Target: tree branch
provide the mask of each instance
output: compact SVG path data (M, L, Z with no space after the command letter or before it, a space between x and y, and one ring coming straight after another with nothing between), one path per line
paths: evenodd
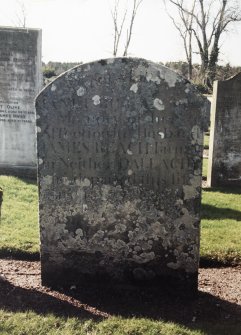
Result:
M135 18L137 13L137 11L140 5L143 1L144 0L138 0L140 1L134 0L134 2L132 14L130 24L129 30L127 30L127 35L126 42L124 50L123 56L127 56L128 50L132 36L132 32Z

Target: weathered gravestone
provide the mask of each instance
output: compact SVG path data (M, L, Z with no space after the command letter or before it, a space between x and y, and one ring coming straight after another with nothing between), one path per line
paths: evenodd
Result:
M42 91L36 102L37 110L40 208L42 280L43 284L52 286L77 283L83 280L104 280L129 282L149 280L158 283L162 278L169 277L176 283L182 282L192 289L196 289L199 257L199 237L201 178L203 131L208 125L208 115L203 98L199 96L192 86L174 72L162 66L140 59L123 58L104 60L79 66L62 75Z
M241 184L241 73L228 80L214 82L214 90L211 117L211 123L209 156L208 177L208 185L211 186L240 186Z
M42 84L41 75L41 31L36 29L10 28L0 27L0 124L0 173L11 173L19 175L29 176L35 174L37 165L36 158L36 144L35 115L34 98L39 93Z

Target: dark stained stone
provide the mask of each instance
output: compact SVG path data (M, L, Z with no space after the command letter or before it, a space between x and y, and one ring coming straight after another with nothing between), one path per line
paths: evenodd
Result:
M3 199L3 190L0 186L0 221L1 219L1 210Z
M228 80L214 82L214 90L212 106L209 156L208 177L208 186L241 186L241 73Z
M207 101L185 80L170 69L142 59L118 58L81 65L62 75L40 93L36 101L38 133L38 149L39 171L42 278L43 283L52 286L78 283L84 280L95 281L102 280L114 282L154 282L158 284L167 277L176 282L181 281L191 288L196 290L199 256L199 237L201 178L203 139L203 131L207 129L209 117Z

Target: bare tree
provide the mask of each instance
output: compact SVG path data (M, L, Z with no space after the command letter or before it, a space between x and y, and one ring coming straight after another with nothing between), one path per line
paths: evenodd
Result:
M122 34L123 26L125 22L127 13L127 8L126 8L120 24L119 23L119 0L115 0L114 9L115 10L111 11L113 21L114 25L114 41L113 52L113 56L117 56L120 40Z
M19 13L16 14L17 20L17 26L20 27L26 28L26 26L27 14L25 5L23 1L18 0L17 3L18 1L19 9Z
M131 14L129 20L129 22L127 22L128 7L126 5L124 11L121 18L120 9L120 0L115 0L114 7L115 8L111 11L114 28L114 39L113 52L113 56L117 56L118 51L119 49L121 38L123 35L124 29L126 33L126 38L124 46L123 56L127 56L128 55L128 51L132 37L134 23L137 13L139 7L143 1L144 0L133 0L133 6Z
M171 18L182 37L187 42L186 35L189 36L188 44L190 43L189 53L193 48L195 39L197 48L197 52L200 56L201 60L201 67L200 74L203 84L210 88L215 78L217 65L220 51L220 39L223 33L227 32L227 28L232 23L241 21L241 11L239 1L231 0L164 0L175 7L178 11L178 19Z
M188 65L188 79L192 80L193 62L192 64L193 54L193 15L195 8L196 4L196 0L194 0L190 9L190 13L185 12L181 10L181 6L177 8L178 12L179 20L177 20L167 11L168 14L179 33L183 42L184 49L186 58ZM185 0L181 0L180 2L182 6L184 1Z

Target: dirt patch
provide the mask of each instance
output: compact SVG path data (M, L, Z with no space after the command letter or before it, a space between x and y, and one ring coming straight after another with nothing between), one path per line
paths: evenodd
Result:
M199 274L199 292L196 299L190 300L175 295L170 292L155 291L151 288L135 287L137 288L123 287L118 287L118 291L102 286L89 286L87 282L85 287L78 288L72 287L64 291L55 291L41 285L40 276L40 262L34 261L21 261L5 259L0 259L0 308L11 311L23 311L32 310L38 313L44 314L49 312L56 315L75 316L86 318L105 318L112 315L133 316L139 317L140 316L173 321L188 325L200 322L219 322L234 323L241 322L241 266L221 268L212 268L200 269Z

